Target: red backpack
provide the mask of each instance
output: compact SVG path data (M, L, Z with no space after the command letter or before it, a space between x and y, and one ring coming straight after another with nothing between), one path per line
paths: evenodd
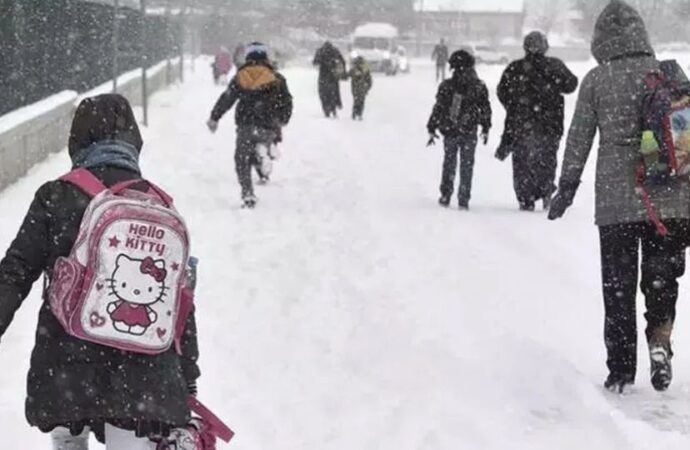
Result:
M681 69L675 61L666 61L661 63L659 71L651 73L645 78L645 92L641 114L643 132L641 138L641 161L636 174L638 191L652 221L661 235L666 235L668 231L657 214L650 196L646 188L650 186L664 185L674 178L687 180L690 173L690 84Z

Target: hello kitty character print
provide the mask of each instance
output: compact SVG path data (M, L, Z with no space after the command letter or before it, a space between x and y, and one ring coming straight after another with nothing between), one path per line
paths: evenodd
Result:
M146 333L150 326L158 320L158 314L151 306L163 301L169 288L165 285L167 274L164 260L155 260L151 257L147 257L143 260L133 259L121 253L116 260L116 267L109 282L110 295L117 299L108 305L107 310L115 329L120 332L140 336Z
M172 200L160 189L152 188L147 192L130 189L131 182L105 189L91 173L77 172L77 176L72 173L65 180L75 184L93 196L84 216L76 243L69 256L57 260L48 292L51 309L68 333L74 337L123 350L156 355L175 345L179 353L187 317L193 308L191 291L185 287L187 262L189 257L189 239L185 223L172 205Z

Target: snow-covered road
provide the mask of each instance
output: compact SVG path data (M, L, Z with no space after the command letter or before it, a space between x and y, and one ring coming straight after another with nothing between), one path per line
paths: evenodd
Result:
M202 362L201 396L237 429L236 449L316 450L597 449L683 449L690 445L690 286L685 282L678 313L674 385L668 394L655 394L648 385L646 349L641 344L638 388L626 399L605 395L601 387L605 375L597 235L593 222L592 164L576 203L563 222L548 223L543 213L519 214L513 195L510 166L492 159L503 123L503 109L496 105L490 146L478 148L472 212L439 209L436 203L442 153L440 146L427 150L425 124L435 95L432 67L420 65L410 75L394 78L377 77L364 122L323 119L316 95L316 72L297 67L284 71L297 102L294 121L286 131L283 155L270 185L257 191L261 202L255 211L240 210L233 165L234 128L229 114L216 135L209 134L203 124L219 92L205 71L188 75L188 83L154 96L150 127L145 132L144 171L171 192L192 228L194 252L201 259L198 301ZM47 439L23 421L24 385L39 299L37 287L0 345L0 430L4 431L6 448L47 449ZM64 153L35 168L29 176L0 194L0 248L5 248L12 239L37 186L69 169ZM480 67L480 74L493 89L498 82L500 68ZM344 89L347 110L350 104L349 87ZM573 66L582 76L588 65Z

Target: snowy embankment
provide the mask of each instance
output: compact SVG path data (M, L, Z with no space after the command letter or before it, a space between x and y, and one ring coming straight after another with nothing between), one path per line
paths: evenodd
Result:
M201 394L239 433L231 448L296 450L327 449L415 450L482 449L682 449L690 442L690 332L687 281L679 304L674 384L668 394L655 394L648 385L646 349L641 345L638 388L625 399L605 394L600 386L605 376L597 235L593 222L593 159L576 203L563 222L548 223L543 213L519 214L513 197L510 166L492 159L504 118L497 103L490 146L478 148L472 212L439 209L436 202L442 147L426 149L425 123L435 94L431 66L415 67L411 75L394 78L377 77L364 122L324 120L315 93L316 74L310 69L292 68L285 71L296 98L295 120L285 133L284 158L278 163L272 184L259 190L260 204L256 211L240 211L233 164L234 129L229 115L216 136L208 133L203 123L219 91L205 71L190 75L188 83L155 96L143 159L146 174L170 190L192 227L194 252L201 260L198 302L202 358ZM0 346L0 427L9 438L8 448L45 448L47 439L25 425L22 416L25 377L39 299L37 286ZM50 159L0 196L0 248L10 243L36 187L68 169L68 157L63 153ZM480 74L494 90L501 72L499 67L480 67ZM581 76L589 66L581 64L574 67ZM347 109L350 89L343 85Z

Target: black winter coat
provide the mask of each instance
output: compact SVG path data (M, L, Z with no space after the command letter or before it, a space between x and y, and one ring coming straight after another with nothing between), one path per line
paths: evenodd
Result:
M499 99L506 109L507 113L504 141L512 142L529 133L535 131L541 134L560 139L564 131L564 95L574 92L578 85L578 79L566 66L561 60L540 55L531 54L510 64L505 71L499 84L497 93Z
M313 65L318 66L319 70L319 79L318 77L320 99L325 110L334 110L342 108L342 102L340 90L340 82L346 75L346 63L341 53L336 47L329 43L327 43L318 50L313 61Z
M47 432L58 426L65 426L77 432L90 424L101 440L104 420L124 428L146 433L186 424L190 417L187 405L188 385L200 376L194 314L189 318L183 344L183 356L178 356L174 349L155 356L128 353L76 339L68 335L51 311L48 302L44 301L39 314L35 346L31 358L26 406L27 422ZM0 265L0 336L6 331L15 313L29 293L35 281L44 273L50 275L57 257L68 255L75 242L82 218L90 198L73 185L60 181L47 182L38 190L19 232ZM91 170L107 186L138 177L132 172L110 167Z
M373 79L369 68L367 64L359 66L356 65L347 73L351 80L351 89L354 98L365 98L368 93L371 89L373 85Z
M220 96L211 114L211 120L218 121L239 101L236 111L236 125L241 126L255 127L278 131L290 121L293 109L293 99L284 76L280 74L267 62L250 61L240 68L235 76L231 81L227 90Z
M476 135L478 127L481 127L483 132L490 132L492 113L487 86L477 76L475 70L471 69L464 72L456 72L451 79L443 81L439 87L433 111L427 125L429 133L433 134L439 129L444 136Z

